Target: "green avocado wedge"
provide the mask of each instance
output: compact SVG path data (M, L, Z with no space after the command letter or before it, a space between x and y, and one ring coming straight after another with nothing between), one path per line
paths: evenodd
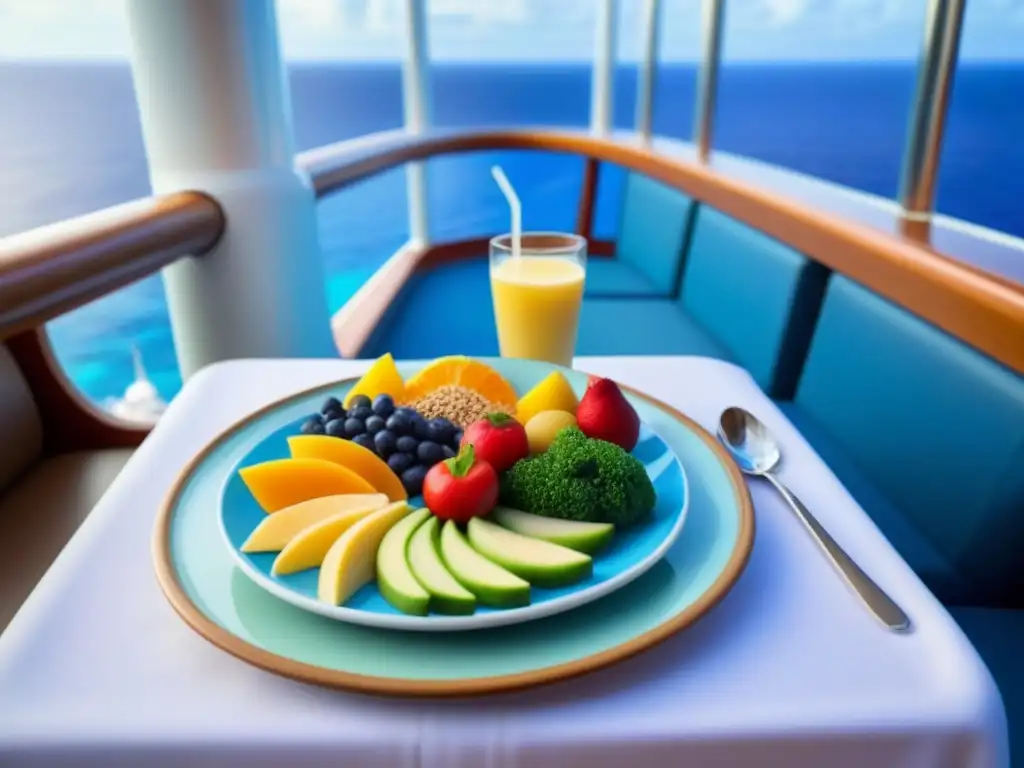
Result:
M591 575L593 562L590 556L559 545L521 535L482 518L473 518L467 523L469 544L483 556L534 585L542 587L559 587L574 583Z
M384 535L377 553L376 566L377 586L382 596L397 610L410 615L423 616L429 612L430 595L415 577L408 563L407 554L411 540L415 533L432 514L428 509L421 509L410 514L398 522Z
M410 541L407 554L409 566L417 581L426 589L430 596L430 610L439 614L458 615L469 615L475 613L476 601L475 595L463 587L447 569L439 553L441 524L438 518L433 515L415 530Z
M586 554L593 554L609 543L614 535L615 529L613 524L568 520L546 517L507 507L497 506L490 514L490 518L502 527L527 537L544 540Z
M443 526L440 539L440 552L445 565L458 582L475 595L481 604L499 608L521 607L530 604L530 587L529 583L492 562L477 552L468 542L454 521L449 520Z

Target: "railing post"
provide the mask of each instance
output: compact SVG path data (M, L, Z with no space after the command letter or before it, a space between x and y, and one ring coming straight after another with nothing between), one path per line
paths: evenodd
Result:
M660 0L645 0L644 11L644 47L638 77L636 112L636 129L643 141L649 141L652 134L652 126L660 25Z
M693 140L700 161L707 161L712 144L713 127L716 105L724 20L725 0L702 0L702 43L703 53L699 76Z
M904 157L899 200L908 218L927 218L933 211L945 121L954 80L965 5L965 0L929 0L926 18L925 33L919 65L916 97L909 128Z
M613 126L614 82L618 20L618 0L599 0L597 22L595 56L593 66L591 111L591 131L596 134L603 135L611 133Z
M430 123L428 92L429 60L427 36L427 0L406 0L407 20L406 26L408 50L403 63L403 86L404 120L406 131L417 134L423 133ZM425 246L429 241L429 223L427 205L427 163L421 162L407 164L407 189L409 222L411 239Z
M204 257L183 259L165 268L163 272L178 362L184 379L209 363L231 358L335 355L331 339L313 190L307 177L295 169L290 98L280 54L274 0L128 0L127 7L132 39L132 69L152 187L156 194L192 189L208 193L218 201L226 217L226 231L216 246Z

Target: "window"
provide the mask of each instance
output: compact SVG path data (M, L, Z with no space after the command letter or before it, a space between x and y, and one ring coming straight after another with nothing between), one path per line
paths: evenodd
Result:
M652 131L656 135L689 141L692 132L700 43L700 0L660 0L658 20L658 43L655 63L652 114ZM616 66L614 78L614 124L617 129L631 130L636 128L636 113L640 63L645 53L646 37L646 0L620 0ZM621 167L605 163L601 170L595 205L593 229L595 237L614 240L618 234L622 210L626 173Z
M404 0L278 0L278 15L283 55L288 66L297 150L301 151L370 133L399 128L404 124L401 64L406 54L406 13ZM401 167L366 180L322 199L318 204L320 239L325 261L329 310L335 313L383 263L409 238L406 174Z
M435 125L446 127L513 127L532 126L582 128L590 124L590 89L597 5L596 1L553 3L548 0L427 0L432 118ZM490 165L501 164L523 202L524 228L574 230L585 160L574 156L527 152L489 152L430 159L428 198L432 239L443 242L486 236L509 230L509 211L489 172Z
M1021 215L1021 202L1024 198L1024 153L1020 150L1024 129L1024 4L1010 0L972 0L966 6L959 61L946 127L939 176L937 211L1024 238L1024 219Z
M813 3L806 0L763 0L727 4L713 148L751 157L889 198L896 196L924 26L926 0L851 0Z
M128 62L129 29L121 0L0 0L0 91L4 99L0 127L0 237L150 194L146 162ZM278 12L283 52L289 67L297 149L301 150L402 124L400 62L405 52L403 0L279 0ZM149 375L166 401L182 384L174 352L163 285L158 274L52 321L47 327L58 359L71 379L92 400L112 406L134 379L132 347L138 347ZM396 170L326 198L317 208L328 275L327 295L331 309L337 309L408 236L404 173Z

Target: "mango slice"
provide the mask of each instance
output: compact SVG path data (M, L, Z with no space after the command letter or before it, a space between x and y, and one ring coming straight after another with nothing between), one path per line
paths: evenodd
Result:
M312 499L284 508L273 514L268 516L256 527L241 547L241 551L251 553L280 551L297 535L306 528L341 513L358 510L372 511L386 505L389 500L384 494L357 494L335 495Z
M405 395L405 385L391 354L387 353L376 360L369 369L359 380L345 396L344 405L348 407L352 399L357 395L364 395L373 400L378 394L388 394L397 402L402 402Z
M375 577L378 550L385 535L398 522L414 510L407 502L400 501L378 510L358 521L342 534L332 545L324 558L320 568L318 586L318 597L321 601L337 606L345 602L360 588Z
M301 531L287 543L275 559L271 569L273 575L285 575L320 566L329 550L340 537L357 523L378 510L362 508L342 512L312 525Z
M543 411L565 411L571 414L575 415L578 404L578 400L570 384L561 372L554 371L546 377L520 398L517 404L515 417L520 423L525 425L535 415Z
M367 481L346 467L322 459L292 458L268 461L240 469L239 474L257 502L266 512L271 513L313 498L343 494L372 494L376 489Z
M293 458L319 459L332 462L347 468L371 484L375 490L387 495L388 499L393 502L407 499L407 494L399 478L388 466L385 462L372 451L356 443L338 438L324 435L301 435L288 438L289 450Z

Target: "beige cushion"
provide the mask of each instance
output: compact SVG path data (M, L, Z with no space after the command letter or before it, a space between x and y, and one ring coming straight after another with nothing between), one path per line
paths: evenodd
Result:
M18 367L6 345L0 342L0 491L23 472L42 454L42 428L35 401Z
M0 632L5 627L40 579L131 456L133 449L109 449L99 451L70 453L44 460L35 466L5 491L0 492L0 540L3 544L3 555L0 559Z

